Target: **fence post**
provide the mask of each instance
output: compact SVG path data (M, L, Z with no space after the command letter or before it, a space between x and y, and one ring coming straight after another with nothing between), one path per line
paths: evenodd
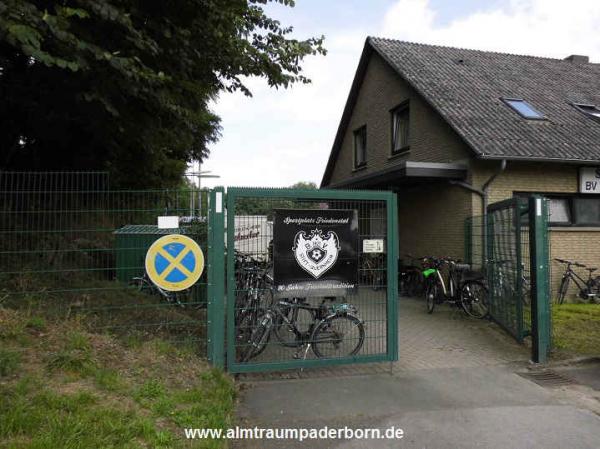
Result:
M399 237L398 224L398 214L397 195L391 191L387 203L387 251L388 255L387 260L387 298L388 302L387 307L387 343L388 361L398 361L398 260L398 241Z
M547 227L547 202L539 196L530 196L529 201L529 226L531 281L531 288L532 298L531 302L532 326L532 360L536 363L545 363L550 349L550 319L549 264L548 234Z
M208 259L209 263L208 272L208 306L207 315L208 323L207 336L208 358L215 367L224 368L225 340L225 295L224 284L225 280L224 247L224 209L223 204L224 190L221 186L210 190L209 219L209 236Z

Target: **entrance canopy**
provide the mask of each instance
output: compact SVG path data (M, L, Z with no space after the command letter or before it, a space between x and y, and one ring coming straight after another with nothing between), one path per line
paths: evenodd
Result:
M466 180L468 169L466 165L454 163L437 163L408 161L404 161L391 167L385 169L344 180L327 186L329 188L360 188L382 186L401 183L406 184L424 183L433 181L450 180Z

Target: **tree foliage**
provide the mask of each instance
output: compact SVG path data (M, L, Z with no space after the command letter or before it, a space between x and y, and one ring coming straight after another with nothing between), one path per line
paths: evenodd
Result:
M274 208L281 209L290 209L311 207L310 203L284 199L278 199L274 200L270 198L258 197L241 197L236 203L236 215L267 215L268 219L272 219ZM298 182L289 187L295 189L314 190L318 188L315 182Z
M271 87L284 87L309 81L301 72L301 62L306 55L323 54L322 37L299 40L290 37L292 29L267 16L263 7L272 0L0 0L0 169L109 169L120 186L176 185L189 161L206 158L208 145L220 136L219 120L207 106L221 91L240 91L251 95L243 80L249 76L264 77ZM284 6L294 6L293 0L279 0Z

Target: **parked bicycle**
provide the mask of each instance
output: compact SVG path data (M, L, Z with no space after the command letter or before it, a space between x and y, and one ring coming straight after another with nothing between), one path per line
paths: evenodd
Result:
M257 356L265 350L272 333L282 345L297 348L294 358L306 357L310 349L317 358L327 358L357 355L363 345L365 337L365 331L363 322L358 316L356 307L348 303L326 305L326 298L316 307L303 300L299 299L281 299L273 302L262 316L257 326L253 329L247 344L241 347L240 361L245 362ZM312 320L306 329L301 328L297 319L299 309L311 316Z
M424 289L423 264L423 258L417 259L407 253L406 258L410 261L407 265L403 263L399 264L399 293L401 296L414 297L421 295Z
M384 254L372 254L368 253L362 255L362 265L363 283L371 287L375 291L382 289L386 287L386 260Z
M195 302L193 296L191 288L181 291L174 292L163 289L154 284L149 278L146 272L141 276L134 277L129 281L129 285L134 287L139 291L147 294L159 296L168 302L177 306L196 309L200 308L206 304L203 303Z
M578 296L582 299L591 302L595 301L599 294L600 284L600 277L592 277L593 272L598 269L595 267L589 267L579 262L556 258L553 260L565 265L565 270L562 277L558 293L557 303L563 304L569 288L571 281L575 284L579 291ZM585 279L576 273L572 267L584 268L588 273L587 279Z
M265 312L272 299L272 289L273 281L272 266L249 256L240 253L236 253L235 274L236 272L236 285L234 322L237 332L238 341L247 341L253 328L256 326L260 318Z
M483 281L483 275L478 272L472 271L470 265L461 263L451 258L427 257L427 263L431 266L423 271L426 286L425 293L427 310L429 314L433 313L435 306L446 302L455 306L461 306L466 314L476 318L484 318L488 312L488 291ZM441 270L447 267L447 281L443 276Z
M513 261L509 259L497 260L488 260L489 270L488 273L488 285L489 285L494 297L512 298L515 297L518 290L517 277L517 273ZM526 273L524 264L521 264L520 286L521 290L519 297L524 306L529 306L531 301L531 291L530 280Z

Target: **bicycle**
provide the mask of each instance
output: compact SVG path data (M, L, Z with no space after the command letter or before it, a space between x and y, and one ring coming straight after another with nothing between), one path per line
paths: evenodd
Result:
M467 315L477 318L484 318L488 313L488 306L487 302L488 292L487 288L481 280L484 275L471 270L469 264L462 264L451 258L445 258L427 257L426 259L430 267L422 272L426 280L426 304L428 314L433 313L435 306L446 302L455 306L460 305ZM442 275L441 270L444 266L448 267L447 283Z
M246 345L241 352L240 362L245 362L257 356L264 351L273 331L278 340L285 346L298 348L293 358L299 358L304 347L304 359L311 348L316 358L326 358L357 355L363 345L365 337L365 331L363 322L358 316L356 307L350 304L345 303L326 306L324 299L319 306L313 306L304 301L283 299L274 302L268 308L253 331ZM297 327L297 321L288 319L289 311L294 309L305 310L314 318L305 332ZM284 331L293 336L292 340L281 336ZM347 349L342 346L349 342Z
M411 262L407 265L401 262L399 269L399 292L401 296L414 297L418 296L423 292L424 286L424 278L422 274L423 268L423 263L421 263L419 267L415 261L416 259L407 253L406 257L410 259Z
M238 341L244 341L248 339L252 330L257 324L259 320L272 300L272 290L273 282L272 267L256 260L248 256L241 256L236 262L236 280L236 294L234 320Z
M381 254L364 254L363 259L362 268L364 283L369 286L375 291L386 287L386 279L385 275L386 271L385 262L385 256Z
M488 265L491 270L488 274L491 279L488 279L488 283L495 297L515 297L517 290L515 270L506 267L515 263L510 259L498 260L492 259L488 261ZM521 290L520 299L524 306L529 306L531 302L531 291L530 280L525 273L525 266L522 262L521 267L521 277L520 282Z
M192 288L181 291L174 292L163 289L154 284L149 278L146 272L144 272L143 276L135 276L129 281L129 285L135 287L140 292L160 296L168 302L176 305L180 307L190 307L196 309L201 308L203 304L194 303L192 296Z
M583 299L591 302L595 300L598 295L600 284L600 277L593 278L592 273L598 269L594 267L587 267L586 265L573 261L558 258L554 258L555 261L566 265L565 270L562 276L557 299L558 304L563 304L569 288L569 286L571 279L579 290L578 296ZM583 268L588 271L588 278L584 279L573 270L572 266Z

